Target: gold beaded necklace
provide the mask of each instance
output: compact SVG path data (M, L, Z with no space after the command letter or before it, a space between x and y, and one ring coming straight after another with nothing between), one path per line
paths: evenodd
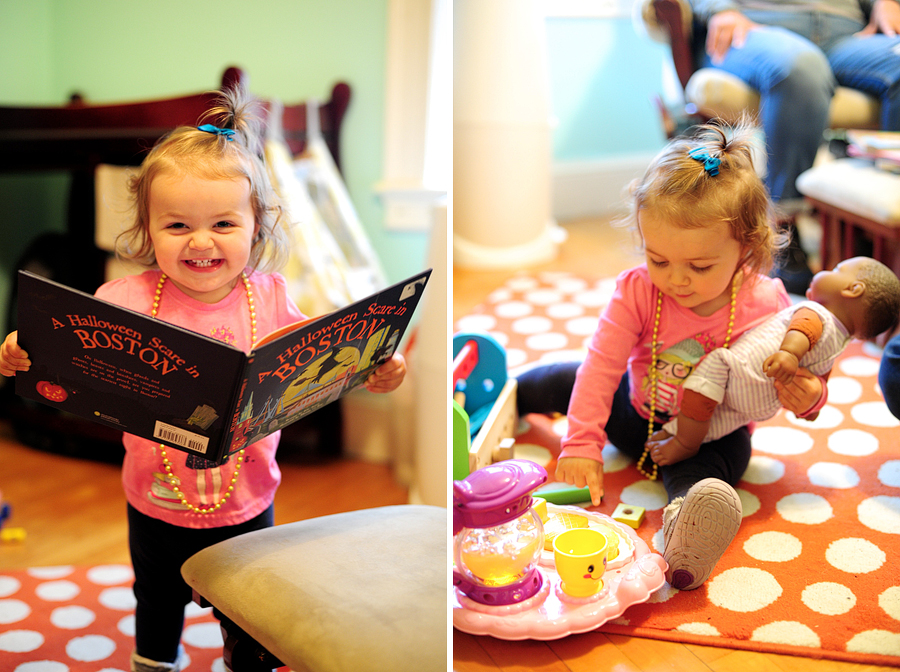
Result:
M649 369L650 387L648 432L648 442L654 433L655 413L657 401L658 387L658 371L657 367L658 345L658 334L661 312L663 294L657 288L657 297L651 342L651 360ZM733 277L731 285L730 312L725 339L722 347L726 348L729 346L734 324L736 305L736 297L738 289L738 272ZM649 454L646 442L643 452L637 463L637 470L650 480L656 480L658 476L658 465L653 463L651 471L645 470L644 465Z
M227 489L220 500L215 504L205 508L196 506L188 502L185 495L174 482L181 480L174 476L171 462L168 458L165 444L159 443L160 453L169 482L173 484L172 488L182 505L192 512L203 515L209 514L221 508L234 492L242 466L245 450L241 449L237 454L235 469ZM247 296L249 308L251 329L251 350L255 345L257 337L257 326L255 306L251 284L245 272L241 272L241 276ZM150 317L157 318L163 287L167 279L167 275L162 273L158 282L155 293Z

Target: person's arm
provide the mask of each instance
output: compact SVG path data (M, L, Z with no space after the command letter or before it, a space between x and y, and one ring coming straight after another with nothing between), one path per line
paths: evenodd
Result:
M763 370L767 376L785 384L791 381L798 370L800 361L815 345L821 336L823 328L822 320L816 312L806 307L801 307L794 314L778 351L767 357L763 364Z

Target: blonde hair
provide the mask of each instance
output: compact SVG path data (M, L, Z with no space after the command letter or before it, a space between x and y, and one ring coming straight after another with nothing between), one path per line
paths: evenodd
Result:
M256 100L243 89L236 87L221 92L214 106L199 120L235 132L230 136L202 131L195 127L184 126L177 128L158 142L143 161L138 171L130 178L128 186L134 200L134 223L117 237L116 251L119 256L149 267L156 266L155 252L149 233L149 199L152 182L160 173L190 174L208 180L246 178L250 185L250 200L258 230L252 243L248 267L254 270L267 271L280 269L287 260L290 250L290 241L284 209L271 184L262 158Z
M765 274L772 267L774 251L786 244L783 234L775 234L773 206L764 184L755 171L752 154L754 127L747 118L731 127L715 122L695 127L686 135L675 138L654 159L642 178L634 181L629 187L632 203L631 212L623 223L631 225L639 238L638 216L641 210L652 210L655 215L686 229L702 228L723 222L728 224L731 234L745 252L740 264L751 281L759 274ZM693 157L691 153L704 155L712 159L709 170L704 160Z

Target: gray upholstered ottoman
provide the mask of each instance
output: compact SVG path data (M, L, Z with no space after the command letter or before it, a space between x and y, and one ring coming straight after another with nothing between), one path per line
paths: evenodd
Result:
M244 535L205 549L189 559L182 568L184 579L198 594L295 672L396 671L442 671L447 669L448 611L448 545L447 510L439 507L404 505L342 513L278 526Z
M840 261L856 255L857 236L866 234L872 241L872 257L884 263L900 276L900 175L876 168L868 159L843 158L811 168L798 177L796 186L816 210L822 226L821 259L823 268L830 269Z

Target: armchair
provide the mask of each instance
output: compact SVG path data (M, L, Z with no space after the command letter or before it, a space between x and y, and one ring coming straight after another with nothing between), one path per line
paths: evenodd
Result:
M635 4L635 21L636 27L653 39L670 45L675 69L685 95L685 102L695 106L699 114L707 118L718 117L730 122L737 120L743 112L758 113L760 100L759 93L734 75L715 68L697 68L694 43L695 23L688 0L641 0ZM837 87L829 110L829 126L834 128L879 129L880 104L878 100L860 91L845 87Z

